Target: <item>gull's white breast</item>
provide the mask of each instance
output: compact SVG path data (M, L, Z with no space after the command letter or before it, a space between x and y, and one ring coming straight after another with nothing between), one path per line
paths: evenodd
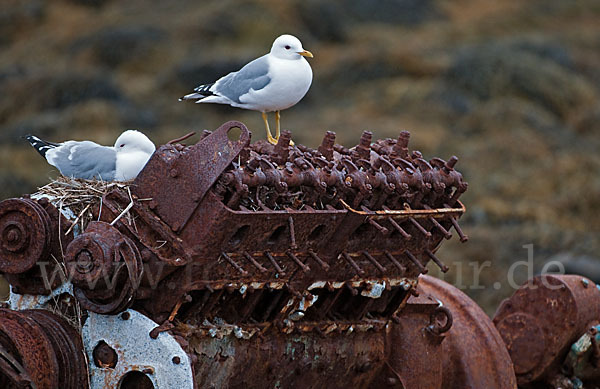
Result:
M130 152L118 152L116 158L116 164L115 181L128 181L136 178L139 173L143 168L151 156L152 155L142 151L134 151Z
M245 108L264 112L268 112L286 109L298 103L307 93L311 85L313 76L311 67L304 57L296 60L279 59L269 54L269 76L271 80L268 85L257 91L252 90L239 98Z

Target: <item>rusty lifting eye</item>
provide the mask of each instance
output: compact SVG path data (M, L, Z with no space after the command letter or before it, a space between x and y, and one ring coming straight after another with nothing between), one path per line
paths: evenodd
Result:
M431 313L430 318L430 324L426 328L431 332L436 335L440 335L450 330L453 322L453 317L449 309L445 307L440 305ZM436 319L442 315L445 317L444 325L440 325Z

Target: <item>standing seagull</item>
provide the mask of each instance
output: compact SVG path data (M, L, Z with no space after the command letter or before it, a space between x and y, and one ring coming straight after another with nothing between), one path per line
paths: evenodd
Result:
M270 53L256 59L247 64L239 71L230 73L213 83L197 86L192 93L184 96L178 100L196 100L196 103L211 103L228 104L232 106L261 112L266 129L268 142L275 144L280 137L280 111L288 108L299 102L305 95L310 87L312 80L312 69L304 57L313 57L312 53L303 49L301 42L295 37L291 35L283 35L274 40ZM270 131L266 113L275 111L276 119L276 134L274 139Z
M90 179L100 179L106 181L128 181L136 178L155 150L155 146L145 134L135 130L127 130L119 136L113 147L99 145L91 141L67 141L63 143L53 143L42 140L35 136L30 135L24 136L30 143L49 163L57 168L62 175L75 178Z

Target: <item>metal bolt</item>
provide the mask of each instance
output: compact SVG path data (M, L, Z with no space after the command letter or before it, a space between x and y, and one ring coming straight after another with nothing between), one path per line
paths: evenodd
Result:
M77 259L76 264L76 269L78 273L84 274L89 273L94 267L94 263L93 258L91 254L88 250L83 250L79 252L76 258Z
M19 234L17 230L13 229L11 229L7 234L7 239L10 243L14 242L18 240Z
M453 169L454 167L458 161L458 157L454 156L452 156L445 164L447 169Z
M175 364L180 364L181 362L181 358L178 356L176 356L172 358L172 362Z
M18 222L9 222L3 226L2 235L0 241L2 248L8 251L16 253L25 249L29 239L28 238L25 226Z
M128 312L123 312L121 315L122 320L129 320L130 316L130 313Z

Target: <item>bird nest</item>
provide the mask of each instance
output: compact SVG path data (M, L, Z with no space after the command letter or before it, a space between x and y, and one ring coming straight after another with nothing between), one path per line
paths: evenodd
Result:
M108 182L100 180L93 180L77 179L62 176L41 187L31 197L37 199L46 197L51 201L53 205L72 221L72 227L64 234L68 234L75 226L80 226L82 232L91 221L100 219L102 208L103 196L114 190L119 190L124 192L131 200L130 206L120 210L121 213L113 222L123 217L130 218L129 210L133 204L133 200L130 190L130 186L131 182ZM98 209L98 214L94 214L94 209Z

